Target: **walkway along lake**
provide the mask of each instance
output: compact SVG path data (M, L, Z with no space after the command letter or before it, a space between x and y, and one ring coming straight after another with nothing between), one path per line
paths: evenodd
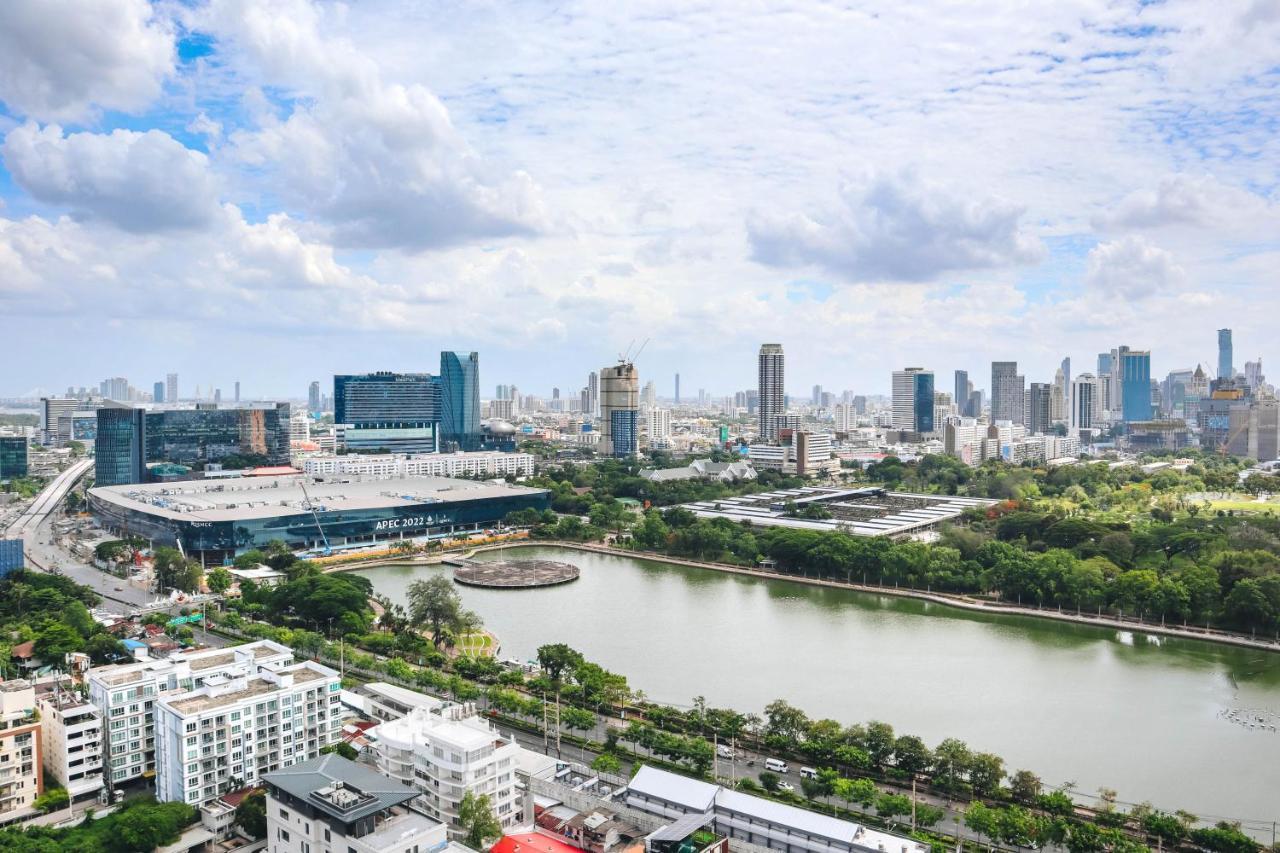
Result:
M931 746L949 735L1005 757L1009 770L1031 769L1053 786L1071 780L1081 792L1114 787L1123 802L1148 800L1166 811L1182 807L1205 818L1226 817L1260 823L1280 820L1280 732L1244 722L1261 716L1266 724L1280 726L1280 654L1026 617L971 612L929 602L729 574L642 559L546 547L480 553L474 559L544 558L576 564L582 571L576 583L527 591L457 587L467 607L476 610L502 642L502 657L532 658L542 643L565 642L608 668L624 674L652 699L688 707L694 695L704 695L709 704L759 713L772 699L783 698L815 717L831 717L845 724L878 719L891 723L899 734L918 734ZM399 602L413 579L453 570L435 565L380 566L365 571L377 591Z

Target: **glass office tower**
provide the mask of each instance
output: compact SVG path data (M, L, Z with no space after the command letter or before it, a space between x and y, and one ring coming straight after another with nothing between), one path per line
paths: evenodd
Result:
M440 372L441 400L440 413L442 439L461 450L474 450L481 438L479 411L478 352L442 352Z
M95 485L100 486L133 484L145 482L147 478L146 461L146 413L143 409L121 408L104 408L97 411L97 437L95 441Z
M363 375L335 375L334 380L334 415L343 447L358 452L384 451L407 453L434 452L438 450L441 415L441 382L428 373L403 374L381 371Z
M26 477L28 473L28 439L24 436L2 436L0 440L0 479L8 479Z

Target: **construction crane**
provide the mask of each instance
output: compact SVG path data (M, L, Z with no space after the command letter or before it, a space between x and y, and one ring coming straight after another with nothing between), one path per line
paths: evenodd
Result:
M625 350L619 354L618 359L619 363L625 364L632 363L637 360L647 345L650 339L646 338L642 343L638 350L631 356L631 350L635 343L634 339L630 342Z
M323 543L322 556L328 556L332 554L332 549L323 528L315 509L315 505L310 498L305 485L305 477L299 481L308 509L312 514Z

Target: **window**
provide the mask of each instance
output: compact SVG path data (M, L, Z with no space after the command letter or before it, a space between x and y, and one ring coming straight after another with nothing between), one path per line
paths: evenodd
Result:
M290 841L290 835L288 831L282 828L278 830L278 836L279 840L286 842Z
M289 818L289 814L286 809L281 808L279 814L281 819L287 821Z

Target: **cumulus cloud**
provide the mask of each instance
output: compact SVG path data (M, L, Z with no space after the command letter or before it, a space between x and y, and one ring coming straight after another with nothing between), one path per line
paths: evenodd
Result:
M1086 282L1089 287L1103 294L1120 296L1130 301L1144 299L1177 288L1186 279L1186 273L1171 253L1151 244L1140 236L1127 236L1119 240L1097 244L1088 254Z
M131 111L141 109L160 94L163 81L174 68L174 44L171 29L146 0L65 0L54 7L43 0L6 0L0 4L0 99L14 111L44 121L81 119L97 108Z
M996 198L966 198L951 190L924 182L910 171L893 174L879 174L867 180L842 184L838 205L816 214L755 212L746 225L755 261L774 267L819 267L852 282L893 281L926 282L948 272L1007 267L1041 260L1044 251L1039 239L1025 230L1021 223L1024 208Z
M305 212L332 227L332 240L341 245L365 247L438 248L477 239L537 233L545 224L540 192L530 176L520 171L506 173L477 155L457 133L442 102L424 86L385 82L376 63L343 40L324 37L321 17L311 3L301 1L269 7L233 0L213 4L205 21L227 48L237 52L270 83L295 88L299 98L283 121L266 114L260 126L230 135L230 153L247 166L279 177L278 191Z
M204 154L187 148L163 131L151 130L142 133L118 129L107 135L84 132L65 135L57 124L41 128L29 123L9 132L0 151L8 171L27 192L39 201L68 208L77 218L102 220L130 232L188 229L206 226L219 214L217 185Z
M1226 185L1208 175L1194 177L1182 173L1164 177L1155 187L1136 190L1123 198L1111 209L1092 218L1094 227L1103 230L1145 229L1172 226L1191 226L1218 227L1250 218L1273 216L1265 200L1249 191Z

